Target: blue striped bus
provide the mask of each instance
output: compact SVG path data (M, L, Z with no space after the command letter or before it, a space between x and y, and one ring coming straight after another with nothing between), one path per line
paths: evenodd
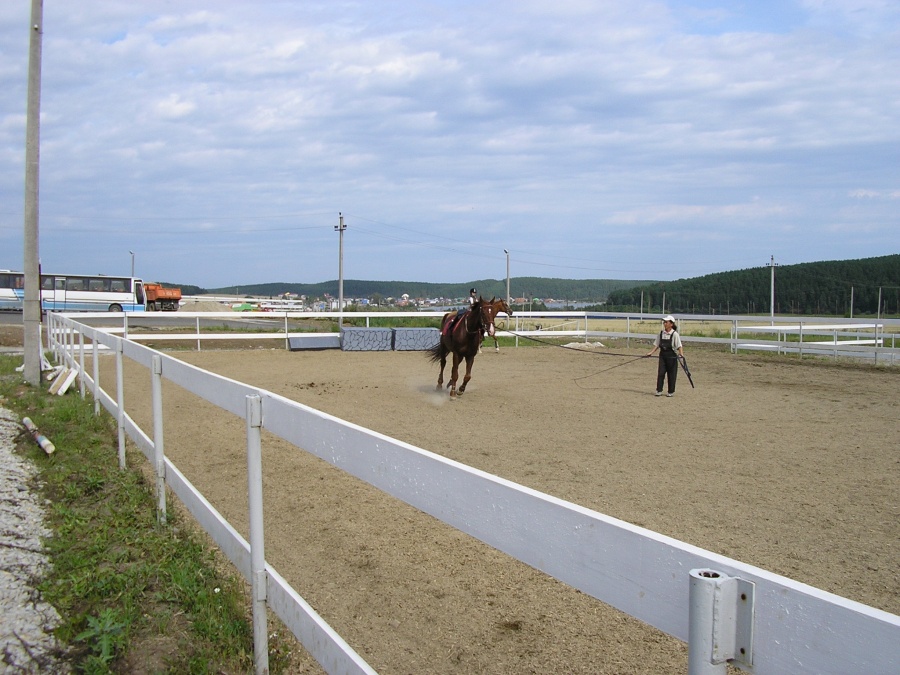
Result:
M41 301L42 311L70 312L135 312L146 311L146 302L143 283L140 278L102 275L62 274L41 274ZM24 273L0 269L0 310L22 310L24 305Z

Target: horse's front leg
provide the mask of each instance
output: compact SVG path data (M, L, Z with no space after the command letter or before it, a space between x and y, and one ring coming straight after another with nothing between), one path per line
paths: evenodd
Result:
M457 395L457 390L456 386L458 378L458 374L460 359L459 355L454 352L450 380L447 387L450 389L450 397L454 399Z
M474 355L465 357L466 365L466 370L464 378L461 386L458 391L458 395L462 395L465 391L467 385L471 378L471 373L473 365L474 359Z
M499 353L499 343L497 338L495 336L494 338L495 348L495 352Z

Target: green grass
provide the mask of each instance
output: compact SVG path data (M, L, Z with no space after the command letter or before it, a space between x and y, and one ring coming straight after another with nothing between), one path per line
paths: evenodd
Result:
M36 487L47 500L46 524L54 533L45 543L53 566L38 588L46 601L55 606L63 619L55 634L69 649L75 672L98 673L130 672L130 664L153 664L152 673L253 673L253 644L246 585L233 570L224 564L202 534L173 509L168 510L166 525L158 524L153 486L138 469L118 469L115 422L104 412L95 417L91 400L81 400L76 387L64 396L50 396L45 388L26 386L14 369L22 360L0 355L0 403L21 417L29 416L58 449L49 457L25 434L19 450L31 458L40 472ZM290 651L277 638L270 641L270 669L272 673L290 672ZM129 468L146 461L140 453L129 450Z

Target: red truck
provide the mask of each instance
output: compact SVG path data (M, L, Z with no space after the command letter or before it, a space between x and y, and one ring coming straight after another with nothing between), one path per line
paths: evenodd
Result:
M146 307L148 311L177 311L182 296L180 288L165 288L159 284L155 283L145 282L144 287L146 298Z

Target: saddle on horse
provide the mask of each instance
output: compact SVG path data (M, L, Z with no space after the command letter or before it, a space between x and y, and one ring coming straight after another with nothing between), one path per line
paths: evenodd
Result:
M454 316L448 321L444 325L442 331L442 335L446 336L452 333L457 324L462 320L464 316L470 312L469 308L461 310Z

